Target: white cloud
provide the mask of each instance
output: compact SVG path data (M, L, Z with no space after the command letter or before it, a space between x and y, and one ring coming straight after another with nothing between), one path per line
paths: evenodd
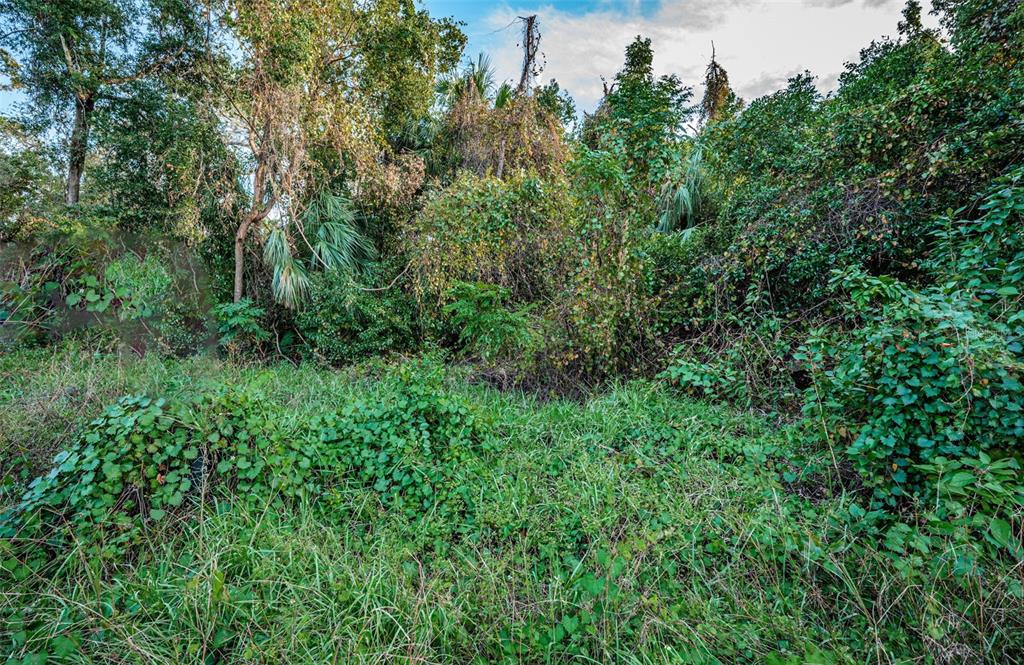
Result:
M700 95L699 84L714 44L719 62L727 69L734 88L747 98L772 92L785 84L787 77L807 69L818 76L819 88L832 88L845 62L856 58L860 49L884 34L895 34L902 4L899 0L662 0L655 11L642 14L637 3L624 10L603 5L584 13L565 12L546 5L503 6L488 17L488 29L496 30L483 45L491 54L500 79L517 80L521 59L516 26L500 30L521 15L538 14L545 65L540 81L556 78L575 98L580 109L592 110L602 95L601 77L611 79L621 66L625 47L638 34L652 38L656 73L676 73Z

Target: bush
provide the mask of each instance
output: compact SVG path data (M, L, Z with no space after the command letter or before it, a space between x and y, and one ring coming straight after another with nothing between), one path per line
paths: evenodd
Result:
M32 544L39 538L54 544L66 539L82 542L103 558L120 556L142 538L144 526L175 513L182 516L203 497L216 495L258 506L276 502L318 498L346 484L375 492L383 506L414 520L435 512L442 517L465 516L472 506L471 483L479 466L473 461L496 445L489 424L463 401L444 394L439 383L423 373L406 371L384 401L350 403L322 419L295 419L266 401L255 392L217 386L193 391L189 397L155 398L142 395L125 396L82 429L70 447L56 456L52 470L32 481L19 501L0 515L0 536L28 545L36 557L46 555Z
M418 347L422 336L419 329L420 314L414 298L402 290L401 285L392 283L379 269L368 273L370 286L364 286L342 271L328 271L312 275L309 301L296 315L296 327L311 354L335 365L345 364L370 356L412 351Z
M937 247L927 266L935 275L937 281L951 283L970 290L989 315L1016 328L1018 334L1024 334L1021 297L1024 290L1024 167L1017 167L993 183L979 207L980 215L971 221L947 217L937 234Z
M520 174L501 180L491 177L480 178L464 173L447 188L430 199L414 223L408 242L417 293L426 302L441 302L457 282L484 282L508 289L514 302L533 302L556 293L564 280L567 243L574 218L575 205L564 182Z
M741 402L746 396L746 387L741 374L732 362L702 362L685 357L680 357L675 360L659 375L692 396L714 399L724 399Z
M631 205L637 192L632 189L629 172L613 153L599 150L581 150L572 165L572 190L579 204L579 217L571 246L573 262L552 316L560 338L552 344L558 356L557 362L569 371L597 382L619 373L634 374L645 369L655 345L653 322L658 303L651 291L651 260L645 249L653 221Z
M182 511L209 487L236 491L245 500L267 500L278 496L289 498L314 495L318 487L314 480L312 466L313 445L299 432L289 431L258 399L244 392L216 388L186 397L169 399L135 395L122 398L84 428L71 447L57 455L50 473L33 480L21 501L0 518L3 535L57 535L96 545L108 557L140 538L143 523L161 520L169 513Z
M812 337L810 358L816 373L816 386L807 392L806 414L821 421L826 430L848 443L847 453L856 468L876 490L877 497L890 504L905 496L927 497L934 488L927 466L940 457L954 459L977 458L984 453L1001 456L1020 456L1019 442L1024 436L1024 386L1024 358L1020 334L980 313L970 292L930 289L916 291L892 279L854 273L839 277L864 325L846 334Z
M322 420L320 438L324 456L333 472L375 492L384 506L416 520L434 512L451 527L462 523L451 518L466 513L473 501L469 480L479 454L494 449L495 441L486 422L465 403L442 393L438 384L408 375L401 380L399 393L386 403L356 401Z
M81 541L94 542L98 536L97 525L103 524L111 537L107 544L115 549L136 538L139 519L161 519L167 511L179 508L194 485L193 464L203 453L194 415L188 403L140 396L130 396L121 399L88 425L69 449L58 454L49 473L34 480L18 505L0 520L5 535L11 536L18 530L20 517L25 517L30 528L48 527Z
M451 295L452 301L443 310L452 318L454 324L459 330L459 341L470 351L477 354L486 362L530 348L533 337L529 315L531 305L515 310L508 309L507 302L510 294L507 289L483 283L461 283L452 288Z
M230 354L256 353L262 355L262 344L270 339L270 333L260 324L266 314L265 310L248 299L243 299L237 302L222 303L214 307L212 312L218 322L219 344L227 349Z

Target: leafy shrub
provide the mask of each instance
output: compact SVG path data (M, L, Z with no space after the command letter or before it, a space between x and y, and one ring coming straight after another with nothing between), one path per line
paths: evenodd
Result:
M190 497L195 498L204 487L235 491L243 500L258 501L316 495L318 489L313 462L315 446L302 431L287 430L279 417L252 395L220 387L185 398L167 399L136 395L123 398L86 426L70 448L58 454L50 472L33 480L20 502L0 518L3 533L9 536L26 528L33 532L66 534L82 542L99 544L106 555L116 553L139 537L143 522L161 520L169 512L183 510Z
M137 536L137 517L160 520L168 510L179 508L194 485L192 466L203 452L196 436L197 424L188 403L131 395L121 399L86 427L71 448L58 454L50 472L33 480L18 506L3 516L4 531L9 535L17 528L19 516L26 516L31 527L34 520L42 520L57 528L66 523L73 538L88 542L94 542L98 523L107 526L111 537L106 545L117 548Z
M434 511L452 525L455 516L464 514L472 504L472 494L467 479L481 453L494 449L495 442L488 423L465 403L442 393L439 385L410 376L402 378L400 391L393 399L383 403L354 402L323 420L320 439L326 457L336 472L377 493L383 505L416 520Z
M957 460L988 454L1019 455L1018 444L1024 434L1022 341L1019 334L979 313L969 293L931 289L915 291L890 278L871 277L859 272L839 277L864 325L840 337L821 336L811 340L811 360L817 371L817 385L809 391L806 411L810 417L823 419L823 425L849 443L847 453L858 470L887 502L910 495L925 495L930 488L923 466L941 457Z
M573 223L574 203L564 182L519 174L504 180L488 177L482 178L463 173L447 188L430 199L415 221L408 242L417 293L428 302L440 302L457 282L485 282L507 288L515 302L536 301L557 291L565 275L566 244Z
M239 352L259 350L262 344L270 338L270 333L262 327L261 320L265 314L265 310L248 299L243 299L235 303L222 303L214 307L212 312L218 322L219 343L230 351Z
M369 356L410 351L417 347L422 336L419 329L420 312L414 299L378 269L367 273L366 286L354 280L350 275L340 271L329 271L311 276L309 302L296 315L296 327L308 346L308 351L332 364L341 365Z
M559 339L553 340L558 364L579 375L601 380L616 373L635 373L642 368L654 342L652 321L658 302L651 292L651 262L644 246L651 232L651 221L644 212L630 207L634 197L629 172L613 153L600 150L581 150L571 166L572 189L579 206L579 220L573 229L572 264L551 318L556 322L554 329L562 331Z
M741 372L729 362L706 363L681 356L671 363L659 376L667 380L687 393L697 397L718 398L740 401L746 396L746 389Z
M183 516L201 498L215 493L227 499L262 506L269 502L315 499L347 483L378 493L384 507L415 520L434 512L447 519L468 514L472 504L472 485L481 455L496 446L489 422L463 401L445 394L438 383L423 372L406 371L388 400L381 402L356 401L321 419L293 419L252 391L215 386L182 397L157 399L141 395L125 396L82 429L70 447L56 456L52 470L30 482L27 493L0 515L0 536L29 546L40 538L55 543L67 538L82 542L100 557L118 557L141 539L146 524L162 520L172 512Z
M528 314L533 307L529 305L517 310L508 309L507 302L510 296L508 289L482 283L461 283L452 288L450 296L452 300L444 309L459 330L459 340L467 348L476 353L485 361L490 361L530 345L532 338Z
M918 465L918 470L933 479L940 508L934 518L936 522L966 523L981 534L990 545L1011 551L1018 559L1024 554L1019 538L1014 537L1011 525L1003 516L1018 520L1024 509L1024 486L1021 482L1021 465L1016 457L993 458L984 452L979 452L976 457L971 456L955 459L937 456L928 464Z
M798 414L802 401L802 391L810 382L809 374L796 358L796 353L806 338L793 332L783 319L765 316L755 324L745 317L725 314L717 327L695 338L686 340L674 348L667 365L658 376L691 396L725 401L771 414Z
M703 285L690 278L693 267L699 264L704 252L703 239L708 227L698 226L681 231L651 234L644 243L643 249L650 261L650 290L659 297L656 317L652 323L658 336L673 336L687 330L695 317L694 304L703 293Z
M960 220L946 219L946 225L937 232L937 246L928 264L938 280L969 289L991 316L1017 327L1019 335L1023 324L1021 298L1024 291L1024 167L1017 167L993 183L979 207L980 216L972 220Z

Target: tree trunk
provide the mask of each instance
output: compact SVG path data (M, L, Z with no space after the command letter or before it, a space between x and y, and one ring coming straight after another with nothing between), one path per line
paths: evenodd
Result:
M503 176L504 168L505 164L506 142L504 138L500 142L499 156L496 174L496 178L500 180Z
M234 275L234 281L233 302L237 303L242 299L243 291L244 267L244 246L248 231L251 225L255 220L256 213L251 211L239 227L235 236L234 251L235 268Z
M268 199L264 202L264 198L268 193L267 181L269 165L266 150L269 145L270 137L270 125L268 121L263 128L260 151L254 150L256 157L256 167L253 178L253 199L251 208L236 231L234 251L235 265L233 301L237 303L242 299L244 282L244 246L247 235L252 225L257 224L267 217L276 204L277 196L271 192Z
M75 205L79 202L81 181L84 170L90 127L91 114L95 106L95 100L94 95L76 95L75 104L75 117L69 144L69 162L66 185L66 205Z

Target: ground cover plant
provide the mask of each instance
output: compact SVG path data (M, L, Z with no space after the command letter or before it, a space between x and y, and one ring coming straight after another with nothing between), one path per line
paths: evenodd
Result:
M651 39L632 39L596 107L582 113L555 79L543 85L538 17L521 17L523 64L517 81L499 83L489 57L462 58L466 37L457 18L437 18L409 0L254 2L0 0L0 74L30 102L0 120L0 649L4 663L391 663L1024 663L1024 5L1015 0L934 0L932 22L909 0L891 34L866 45L828 94L809 71L762 98L742 100L730 86L728 63L713 53L701 83L658 72Z

